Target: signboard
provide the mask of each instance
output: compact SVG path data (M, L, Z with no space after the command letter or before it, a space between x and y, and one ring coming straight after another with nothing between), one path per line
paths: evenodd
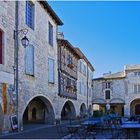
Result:
M18 116L15 115L11 116L10 120L11 120L12 129L15 130L18 128L18 124L17 117Z

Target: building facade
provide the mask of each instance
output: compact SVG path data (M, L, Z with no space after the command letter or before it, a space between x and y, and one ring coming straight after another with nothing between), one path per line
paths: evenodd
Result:
M71 110L69 115L71 118L75 118L80 115L80 108L82 104L86 104L86 99L81 101L81 99L78 94L77 88L78 78L77 65L79 58L81 58L75 48L71 48L68 42L64 43L67 47L68 44L68 52L73 57L74 66L71 62L71 57L68 59L64 59L69 63L67 66L60 69L59 64L59 41L57 41L57 30L59 25L64 25L60 19L46 1L2 1L0 4L0 94L0 132L12 131L13 128L11 124L15 126L18 125L19 130L23 130L26 123L44 123L53 124L55 121L55 119L65 119L64 110ZM15 72L15 43L18 39L18 96L15 90L15 86L17 78ZM69 78L68 83L67 87L65 87L67 92L59 92L60 80L59 75L61 70L62 78L65 74ZM27 36L29 40L29 45L25 48L22 46L20 41L25 33L20 31L24 31L23 29L28 30ZM15 30L18 31L18 36L19 37L15 38ZM91 100L89 100L87 104L91 104ZM72 91L72 94L69 92Z
M78 101L81 102L80 111L81 116L84 116L88 114L88 115L92 115L93 114L92 105L92 99L93 93L92 82L94 69L90 62L88 60L85 56L78 47L77 49L76 47L76 51L80 54L81 59L78 60L78 78L77 87L78 91L77 89L78 95ZM87 110L86 112L85 114L85 110Z
M94 110L98 110L102 111L103 114L107 108L110 109L110 112L119 114L121 116L140 115L140 111L139 113L140 107L140 94L139 96L140 90L140 65L127 65L126 67L125 65L124 71L112 74L110 73L103 75L103 77L97 78L93 80L93 100Z

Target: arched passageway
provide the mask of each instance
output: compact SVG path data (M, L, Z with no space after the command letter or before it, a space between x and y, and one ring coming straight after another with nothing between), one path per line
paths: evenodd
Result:
M4 116L3 111L1 105L0 106L0 134L2 131L3 124L4 118Z
M130 115L140 115L140 99L136 99L132 101L130 105Z
M24 112L23 117L23 124L28 123L47 123L52 124L54 121L55 116L54 115L54 111L52 106L50 102L45 97L39 96L40 97L36 97L31 100L27 106Z
M83 102L80 107L80 117L83 117L81 118L85 117L86 113L86 106Z
M75 108L72 102L71 101L67 101L64 105L62 110L61 113L61 120L67 120L76 118L76 113Z

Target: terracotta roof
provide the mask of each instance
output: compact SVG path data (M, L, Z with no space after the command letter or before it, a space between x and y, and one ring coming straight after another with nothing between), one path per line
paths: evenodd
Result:
M48 2L44 0L45 1L39 1L39 3L43 5L45 9L49 12L52 17L56 22L58 25L63 25L63 22L61 20L54 11L48 3Z

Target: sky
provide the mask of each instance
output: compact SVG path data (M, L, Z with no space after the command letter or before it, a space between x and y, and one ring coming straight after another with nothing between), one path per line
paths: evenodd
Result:
M49 1L49 3L53 9L63 22L65 24L61 27L59 27L59 31L64 33L65 39L69 41L74 47L79 47L91 63L95 70L94 74L94 78L101 77L103 73L106 73L110 71L113 73L118 72L124 70L124 65L140 64L140 1L118 1L116 2L106 1L54 1Z

